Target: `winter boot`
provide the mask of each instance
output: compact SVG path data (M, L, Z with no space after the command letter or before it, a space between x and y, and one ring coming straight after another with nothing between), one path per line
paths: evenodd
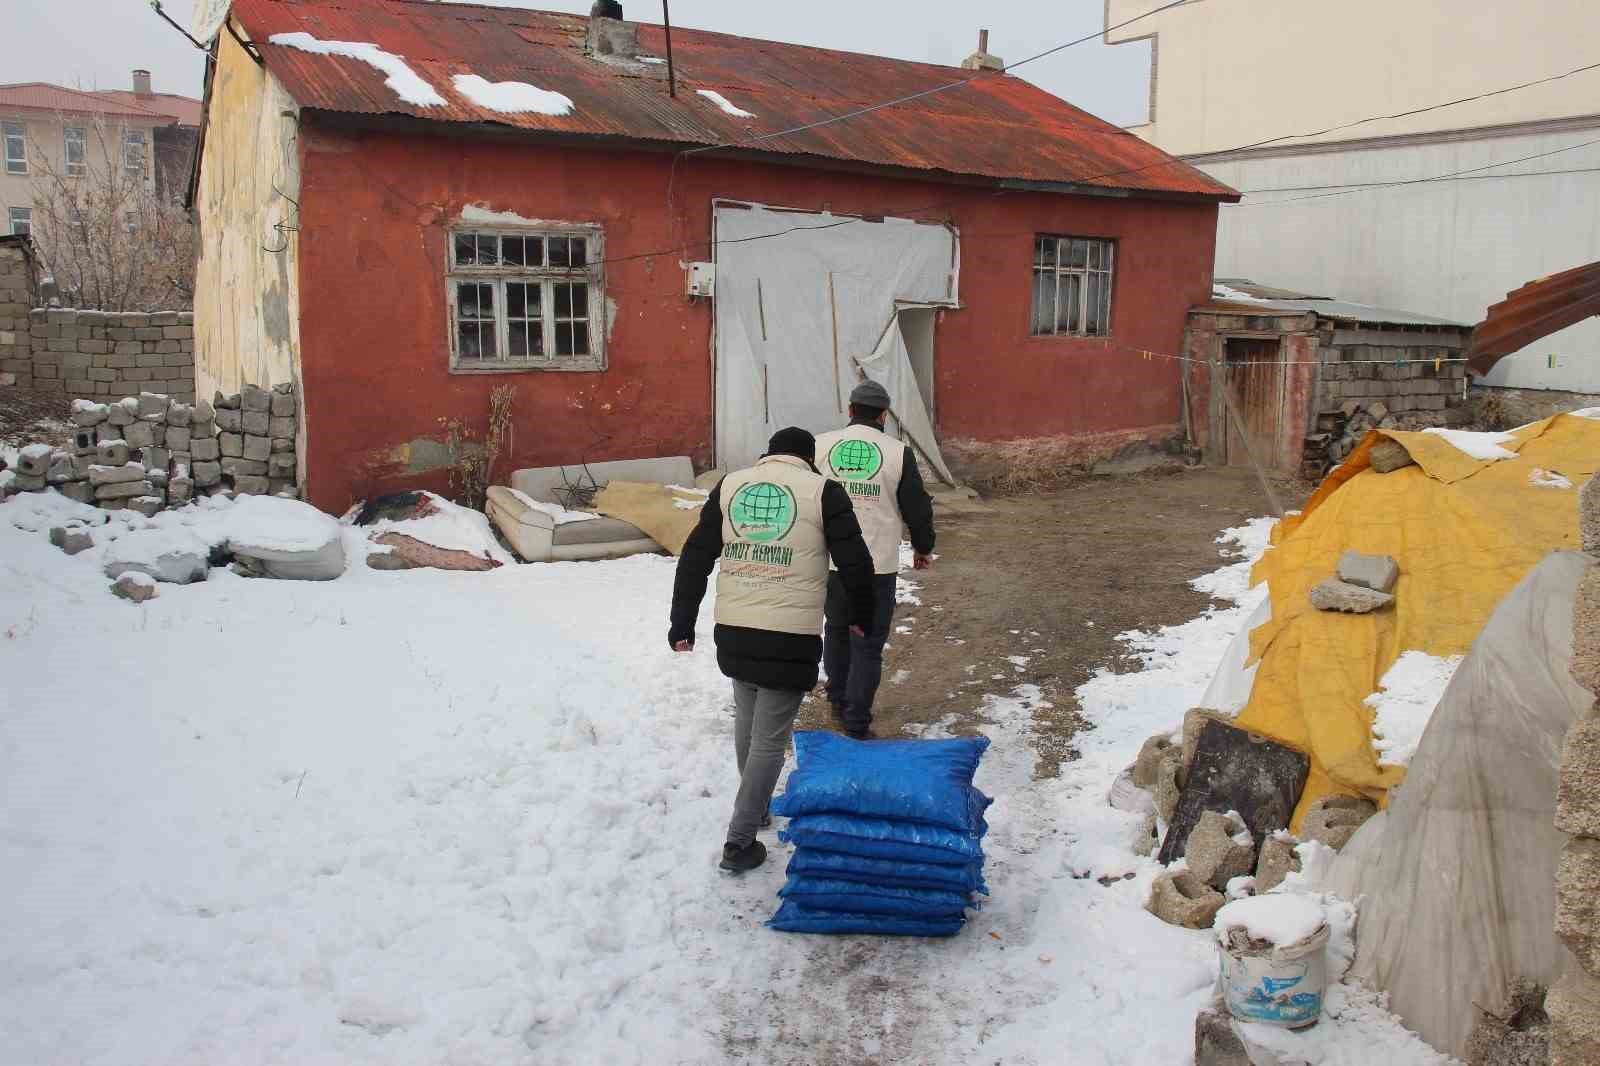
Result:
M720 865L721 869L735 873L742 873L757 868L763 864L767 854L765 846L757 840L743 847L730 843L725 844Z

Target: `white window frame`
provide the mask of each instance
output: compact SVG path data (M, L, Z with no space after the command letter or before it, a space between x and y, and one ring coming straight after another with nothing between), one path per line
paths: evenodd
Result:
M21 235L25 234L31 236L32 208L8 208L7 216L8 230L12 235ZM26 228L19 233L17 226L19 219Z
M477 225L462 221L447 230L446 260L448 267L445 279L450 372L462 374L527 372L532 371L596 372L606 369L607 307L604 294L604 239L600 225L566 222L535 226ZM469 236L527 238L551 239L581 239L584 243L586 266L579 268L540 266L462 263L457 260L458 238ZM461 357L458 285L466 283L490 286L493 291L495 358ZM510 323L506 293L507 284L539 285L541 308L540 327L543 355L509 356ZM587 285L586 319L562 319L586 324L589 352L582 354L558 355L555 287L562 284Z
M75 127L69 126L63 128L63 156L65 172L68 176L82 176L88 173L87 154L87 139L88 131L86 127ZM73 160L73 152L75 144L78 150L78 160Z
M4 172L9 175L28 175L28 169L26 145L26 124L21 121L6 120L0 123L0 139L3 139Z
M144 129L129 127L123 130L123 167L128 173L146 174L148 162L148 149L149 139L147 133ZM130 151L136 144L138 148L137 165L133 164Z
M1064 336L1083 338L1109 337L1112 332L1117 242L1113 239L1049 234L1036 234L1030 296L1030 334L1035 337ZM1049 323L1041 322L1042 298L1047 290L1051 295Z

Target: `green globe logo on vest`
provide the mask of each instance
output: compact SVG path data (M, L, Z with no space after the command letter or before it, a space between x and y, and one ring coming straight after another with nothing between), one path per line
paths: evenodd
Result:
M730 522L738 536L758 544L767 544L784 538L794 526L797 516L797 506L794 496L787 488L768 482L754 482L743 487L737 492L729 510Z
M852 482L869 480L878 474L883 464L882 452L874 442L856 439L846 439L838 442L829 452L829 464L835 475L841 479Z

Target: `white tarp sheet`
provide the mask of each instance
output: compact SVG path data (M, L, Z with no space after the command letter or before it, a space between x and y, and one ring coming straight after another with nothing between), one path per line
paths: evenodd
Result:
M848 393L861 376L857 363L881 364L874 356L900 303L953 306L957 298L958 258L956 233L945 225L890 218L872 221L722 202L715 206L716 423L718 463L727 470L753 463L775 430L795 424L819 434L845 425ZM889 389L897 410L916 420L910 400L926 415L901 340L898 356L906 370L885 374L897 384Z
M1559 976L1564 953L1554 931L1556 866L1566 837L1553 826L1560 760L1566 734L1594 699L1571 678L1573 605L1577 584L1593 560L1584 554L1557 551L1544 559L1497 607L1444 692L1407 774L1387 811L1368 821L1337 857L1322 888L1348 899L1362 898L1354 976L1389 994L1391 1007L1409 1027L1439 1049L1462 1057L1478 1008L1504 1013L1513 983L1521 977L1548 986Z
M916 379L897 314L890 322L879 343L871 353L856 360L862 374L885 387L891 398L894 415L889 431L909 442L922 460L932 468L941 481L953 487L956 483L939 450L932 423ZM854 374L849 378L852 386L859 376Z

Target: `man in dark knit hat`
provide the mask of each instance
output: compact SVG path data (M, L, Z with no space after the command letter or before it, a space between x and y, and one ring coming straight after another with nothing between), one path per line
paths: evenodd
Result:
M827 691L835 721L848 735L861 740L871 738L872 712L883 669L883 654L894 616L900 545L908 530L917 570L931 567L935 541L932 503L909 445L884 432L891 401L886 388L868 379L851 391L849 426L822 436L818 442L820 472L846 488L874 561L877 608L873 622L859 635L850 628L855 617L848 615L844 588L836 574L827 600L824 657L828 678Z
M683 548L677 568L668 641L675 652L691 652L695 645L695 625L710 573L720 558L714 633L719 667L732 680L735 706L735 750L741 782L719 865L737 873L760 866L767 853L756 832L770 822L769 807L803 697L818 681L824 605L828 595L830 558L839 575L850 626L863 634L875 616L873 561L849 498L840 485L821 476L815 468L815 438L802 428L787 428L772 436L767 453L753 467L728 475L709 495L699 522Z

